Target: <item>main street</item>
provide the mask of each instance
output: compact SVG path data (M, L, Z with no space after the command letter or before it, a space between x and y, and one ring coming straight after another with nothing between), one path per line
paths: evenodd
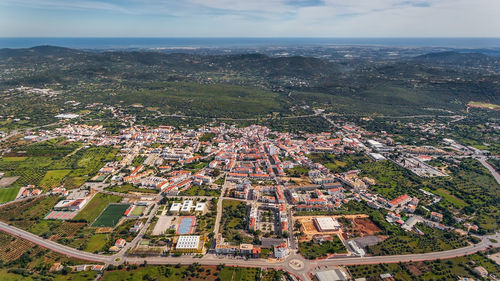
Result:
M133 263L164 264L187 264L198 263L202 265L217 265L222 264L234 266L256 267L282 269L287 271L305 281L310 279L309 272L318 267L339 266L363 264L395 263L402 262L421 261L452 258L471 254L485 250L490 247L499 247L500 243L489 239L492 238L500 242L500 234L498 233L492 236L484 236L478 244L468 246L461 248L446 251L416 254L385 256L353 257L337 257L321 260L306 260L297 253L292 253L287 259L278 261L259 259L251 259L247 260L239 258L230 258L226 257L222 258L209 254L201 258L189 255L178 257L164 257L160 256L143 258L126 256L124 252L113 255L103 255L90 253L82 251L45 239L33 234L2 222L0 222L0 230L12 235L22 238L40 246L70 257L96 262L111 264L119 264L123 262Z

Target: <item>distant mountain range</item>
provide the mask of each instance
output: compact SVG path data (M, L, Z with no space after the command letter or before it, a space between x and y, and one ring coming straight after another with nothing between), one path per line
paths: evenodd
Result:
M0 49L0 66L6 69L25 69L18 73L5 76L0 80L0 86L4 88L16 85L45 85L55 83L74 85L85 83L131 83L140 88L145 83L168 81L196 82L202 84L227 84L258 88L285 94L290 98L295 97L289 93L303 93L286 103L296 102L312 105L322 105L346 112L383 112L389 114L400 114L417 111L423 108L436 107L463 111L470 100L500 104L500 58L477 53L447 52L431 53L409 58L374 61L362 58L335 60L326 60L304 56L272 57L262 54L206 55L144 51L122 51L92 52L52 46L39 46L25 49Z

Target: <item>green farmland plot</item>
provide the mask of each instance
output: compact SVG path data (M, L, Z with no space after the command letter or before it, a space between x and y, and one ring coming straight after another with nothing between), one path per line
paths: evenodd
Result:
M119 221L123 215L130 205L128 204L111 204L107 206L107 207L96 220L91 226L94 227L114 227Z
M18 193L20 188L16 187L12 187L14 188L1 188L0 191L0 203L3 203L11 201L15 199Z
M56 187L60 185L63 179L71 170L49 170L45 175L41 181L40 186L46 190L49 189Z

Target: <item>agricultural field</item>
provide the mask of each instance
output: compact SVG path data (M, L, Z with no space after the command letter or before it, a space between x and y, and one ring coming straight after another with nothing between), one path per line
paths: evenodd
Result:
M92 199L78 214L74 219L76 221L85 221L89 223L94 221L105 208L111 203L118 203L122 199L120 196L97 193Z
M20 188L18 187L13 187L11 188L0 188L0 203L3 203L11 201L15 199L18 193Z
M379 244L368 247L368 252L374 255L395 255L402 254L421 253L448 250L463 247L469 245L469 244L465 237L462 237L455 233L434 229L421 224L417 224L417 227L425 233L425 235L416 235L412 234L405 236L394 235L388 238Z
M8 187L14 183L20 177L18 176L12 176L10 177L2 177L0 180L0 188L3 188Z
M62 182L64 178L71 170L65 169L67 170L49 170L42 179L40 183L40 185L44 190L48 190L56 187L60 185L61 185Z
M131 164L132 166L136 167L140 165L145 161L147 157L145 156L136 156L133 160Z
M126 270L122 270L106 271L102 280L108 281L137 280L176 281L186 280L199 281L204 280L213 281L217 280L218 272L216 266L201 266L194 264L190 266L173 266L173 265L137 267Z
M379 274L389 273L393 275L396 280L408 281L419 280L427 281L438 280L457 280L461 277L471 278L478 281L476 274L472 273L472 269L477 266L482 266L491 274L498 276L500 273L500 266L486 257L486 254L480 253L467 256L450 259L431 261L409 263L387 264L361 265L351 266L347 267L354 278L378 278Z
M79 222L73 222L57 220L43 220L30 227L29 231L35 234L48 239L59 242L64 242L64 243L76 238L76 234L83 228L85 227L85 223Z
M14 203L4 207L0 208L0 219L14 226L22 229L27 230L33 225L43 220L45 216L53 207L60 199L58 196L46 196L33 199L29 199L19 202Z
M489 103L479 102L469 102L468 105L470 107L476 107L485 109L489 109L500 110L500 105L493 104Z
M49 273L48 271L54 262L58 262L66 266L88 263L88 262L66 257L51 251L42 248L26 240L8 235L0 232L0 261L3 265L0 271L0 276L2 276L2 280L40 280L40 276L44 276L50 280L74 280L89 281L94 280L96 273L94 272L70 273L66 275L59 273Z
M0 172L5 172L5 177L11 177L15 176L20 177L11 185L15 188L32 184L46 191L54 187L64 184L67 189L71 189L76 188L95 175L102 166L108 161L114 160L117 150L111 147L92 147L85 149L80 149L81 143L72 143L59 139L55 139L47 141L20 147L6 156L0 159Z
M184 280L199 281L205 280L212 281L220 280L221 281L259 281L257 280L267 281L280 280L284 273L273 269L265 270L258 268L234 267L225 266L221 265L217 266L202 266L195 263L188 266L173 265L147 266L142 266L132 265L126 270L116 270L106 271L102 279L106 281L137 280L178 281Z
M91 226L94 227L113 227L119 222L123 215L125 211L129 208L130 204L111 204L106 207L106 208L94 222Z
M500 222L500 191L500 186L495 180L489 171L480 164L477 160L471 159L464 159L457 165L449 166L450 173L450 177L440 178L435 178L424 182L426 189L445 198L435 206L436 211L443 213L444 219L444 224L450 225L454 225L453 212L460 212L468 216L473 215L474 217L471 222L478 225L481 233L491 232L497 229Z
M0 159L0 171L5 173L5 177L20 177L11 185L14 187L18 187L25 186L31 184L38 185L41 180L44 176L49 167L53 162L52 157L42 156L33 156L31 157L4 157Z

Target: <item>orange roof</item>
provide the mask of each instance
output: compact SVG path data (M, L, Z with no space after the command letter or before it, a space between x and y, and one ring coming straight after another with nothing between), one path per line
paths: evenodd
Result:
M393 205L397 205L411 197L406 194L405 194L403 195L402 195L396 198L389 202Z

